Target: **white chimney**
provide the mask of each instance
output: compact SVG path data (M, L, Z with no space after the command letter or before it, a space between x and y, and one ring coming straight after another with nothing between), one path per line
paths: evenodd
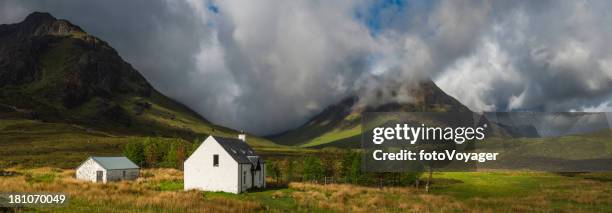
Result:
M244 142L246 142L246 134L243 133L245 132L240 131L242 132L238 135L238 139Z

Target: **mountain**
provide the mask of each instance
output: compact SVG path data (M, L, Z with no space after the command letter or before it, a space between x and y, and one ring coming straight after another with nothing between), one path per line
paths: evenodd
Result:
M66 20L57 19L48 13L34 12L20 23L0 25L0 120L20 119L33 120L49 123L73 124L89 129L123 135L145 135L179 137L190 140L208 135L234 136L238 133L231 129L212 124L185 106L165 96L152 87L143 76L128 63L106 42L89 34L79 27ZM274 145L265 139L255 138L249 142L261 145Z
M422 81L416 86L408 89L407 93L411 96L413 100L405 103L393 102L386 103L379 105L366 104L360 103L359 96L353 96L346 98L335 104L328 107L318 114L313 117L303 125L295 129L268 137L271 140L280 144L319 148L328 146L348 148L356 148L360 146L361 134L361 123L362 113L367 112L471 112L469 108L465 106L455 99L445 93L431 80ZM397 88L392 94L400 94Z

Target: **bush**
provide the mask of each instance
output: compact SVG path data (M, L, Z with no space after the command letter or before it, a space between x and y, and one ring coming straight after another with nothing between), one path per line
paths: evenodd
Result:
M138 141L134 141L127 143L123 148L123 153L125 156L136 164L142 167L144 165L145 161L144 151L144 147L142 143Z
M168 152L164 161L168 166L168 167L175 168L182 170L183 168L183 164L186 158L186 148L187 144L184 141L178 140L171 142L170 150Z
M186 157L186 151L187 143L180 139L156 138L148 138L141 141L134 141L130 142L123 147L123 151L124 155L137 164L142 167L144 166L149 168L160 167L175 168L182 169L183 163Z
M325 171L322 165L322 163L320 159L316 157L310 156L308 156L304 161L303 171L303 175L305 180L317 180L323 177Z

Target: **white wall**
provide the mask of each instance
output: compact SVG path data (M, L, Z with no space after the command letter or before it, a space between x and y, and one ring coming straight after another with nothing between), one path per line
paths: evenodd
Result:
M208 137L184 163L184 190L197 189L211 191L221 191L233 193L239 193L238 180L239 182L238 169L238 164L218 143L213 137ZM219 167L213 167L213 154L219 154Z
M96 162L92 159L90 158L87 160L77 168L76 174L76 178L80 180L84 180L94 182L96 181L96 171L103 171L103 182L106 182L106 177L105 179L106 174L106 170L102 167Z

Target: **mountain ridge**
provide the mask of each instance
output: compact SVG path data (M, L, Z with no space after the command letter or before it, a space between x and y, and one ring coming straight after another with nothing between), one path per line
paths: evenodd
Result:
M103 131L132 135L150 135L170 137L180 137L189 141L209 135L232 137L236 135L238 131L211 123L185 105L170 98L158 91L130 64L122 59L118 52L106 42L86 32L81 28L64 19L58 19L48 13L34 12L18 23L0 25L0 119L20 119L39 120L44 122L76 124ZM251 142L262 145L274 145L270 141L253 136Z

